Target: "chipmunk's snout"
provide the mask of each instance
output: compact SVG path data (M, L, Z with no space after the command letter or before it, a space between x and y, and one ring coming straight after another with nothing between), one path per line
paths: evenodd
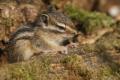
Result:
M68 26L66 26L66 31L76 35L78 32L74 29Z

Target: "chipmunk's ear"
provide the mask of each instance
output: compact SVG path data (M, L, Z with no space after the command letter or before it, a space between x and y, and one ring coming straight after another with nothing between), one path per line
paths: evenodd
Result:
M41 20L47 27L49 20L49 16L45 14L42 14L41 16Z
M49 16L45 14L42 14L38 16L34 23L36 26L47 26L48 24Z

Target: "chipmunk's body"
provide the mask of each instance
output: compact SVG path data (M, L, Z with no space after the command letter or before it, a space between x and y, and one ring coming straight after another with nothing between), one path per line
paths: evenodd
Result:
M44 53L49 52L56 52L67 53L67 48L65 44L63 43L74 36L74 32L75 33L77 32L74 30L72 22L66 17L62 14L61 13L52 11L53 12L42 13L35 22L35 26L25 26L17 30L13 36L10 41L11 45L11 51L9 51L9 60L10 62L26 60L30 59L33 55L38 54L42 52Z

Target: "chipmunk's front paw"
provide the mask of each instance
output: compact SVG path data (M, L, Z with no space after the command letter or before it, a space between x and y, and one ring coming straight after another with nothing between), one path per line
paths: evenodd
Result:
M60 54L68 54L68 50L65 46L62 50L58 51Z
M66 46L69 48L76 48L78 45L78 43L71 43Z

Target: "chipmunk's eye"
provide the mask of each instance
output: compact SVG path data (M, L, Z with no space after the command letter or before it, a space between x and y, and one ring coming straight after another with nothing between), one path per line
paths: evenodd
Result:
M57 25L59 29L64 30L65 30L65 27Z
M66 25L61 23L57 23L58 28L62 30L65 30L66 29Z

